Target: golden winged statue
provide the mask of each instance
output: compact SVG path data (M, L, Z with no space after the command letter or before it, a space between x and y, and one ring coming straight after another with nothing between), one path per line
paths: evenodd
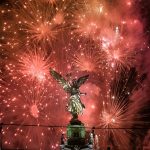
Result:
M86 95L86 93L81 93L79 89L81 85L85 83L87 80L89 76L90 75L87 75L83 76L78 79L73 79L71 82L71 83L68 81L60 74L54 70L52 69L50 69L50 73L55 80L61 85L66 92L70 94L69 101L67 107L68 111L71 113L74 119L79 117L77 116L80 114L82 114L83 110L85 107L83 103L81 101L80 96L82 95Z

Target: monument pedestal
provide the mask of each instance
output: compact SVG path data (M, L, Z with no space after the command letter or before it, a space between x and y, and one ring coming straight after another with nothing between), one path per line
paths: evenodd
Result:
M85 128L83 123L77 119L73 119L75 120L71 120L69 125L67 127L67 140L68 138L67 144L70 145L85 145L85 139L86 133Z
M65 144L63 145L61 145L61 150L92 150L93 148L93 144L87 143L86 142L86 132L84 124L76 118L73 118L70 122L70 124L68 124L67 129L67 140Z

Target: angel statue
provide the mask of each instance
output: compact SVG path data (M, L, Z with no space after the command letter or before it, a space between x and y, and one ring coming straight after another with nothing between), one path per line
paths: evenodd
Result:
M83 103L81 102L80 97L82 95L86 95L86 93L81 93L79 89L81 85L85 83L86 80L87 82L87 80L89 76L90 75L87 75L83 76L76 80L77 79L74 79L70 82L68 81L64 78L57 72L52 69L50 69L50 72L53 77L63 88L66 92L70 94L69 102L68 102L67 106L67 110L72 114L73 118L74 119L78 118L78 115L81 114L82 114L83 110L85 107Z

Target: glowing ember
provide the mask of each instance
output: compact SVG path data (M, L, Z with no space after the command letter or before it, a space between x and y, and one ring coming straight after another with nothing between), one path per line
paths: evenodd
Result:
M34 118L38 118L39 116L39 112L38 108L36 104L35 104L31 106L30 111L31 114Z
M55 16L54 18L54 22L59 25L60 24L62 24L64 20L64 16L62 12L58 12Z
M102 114L102 118L103 120L106 124L106 126L113 125L111 124L115 123L114 115L110 114L106 112L103 112Z

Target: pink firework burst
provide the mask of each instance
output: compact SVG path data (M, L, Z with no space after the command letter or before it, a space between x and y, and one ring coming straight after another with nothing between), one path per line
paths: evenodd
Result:
M44 149L48 146L50 149L54 149L58 148L58 141L57 137L55 138L51 138L54 133L59 136L63 132L63 128L57 128L57 130L48 127L58 124L62 119L61 124L64 120L68 120L68 116L65 112L64 107L65 109L65 103L63 106L63 97L62 102L58 102L58 97L64 95L56 89L52 81L47 79L47 83L43 82L39 84L39 82L28 80L15 72L15 66L10 65L6 67L8 72L9 72L9 76L5 77L7 80L2 88L3 93L1 95L1 100L0 106L5 105L0 113L0 120L7 124L3 129L4 146L8 148L16 148L35 149L39 148ZM60 111L55 111L56 117L63 110L62 114L66 114L62 117L56 119L54 115L54 107L60 109L56 109ZM21 143L22 139L25 143L16 145L17 142ZM50 139L45 141L45 138ZM60 108L63 107L63 109ZM57 94L52 94L55 93Z
M19 1L14 4L15 3L12 4L14 11L14 15L13 19L15 19L17 23L17 25L12 27L12 30L16 30L16 34L21 36L20 38L26 43L24 44L29 46L33 45L37 45L43 47L52 47L53 43L57 38L59 32L60 33L61 32L63 27L62 25L64 21L63 12L63 10L59 11L63 13L58 13L59 9L57 6L57 9L52 5L48 3L44 3L44 1L26 0L28 1Z
M25 77L26 75L30 78L33 79L37 79L39 81L44 81L49 75L49 68L54 66L52 65L54 65L51 57L46 54L45 52L40 50L41 51L29 51L25 53L22 55L20 55L19 64L20 71Z

